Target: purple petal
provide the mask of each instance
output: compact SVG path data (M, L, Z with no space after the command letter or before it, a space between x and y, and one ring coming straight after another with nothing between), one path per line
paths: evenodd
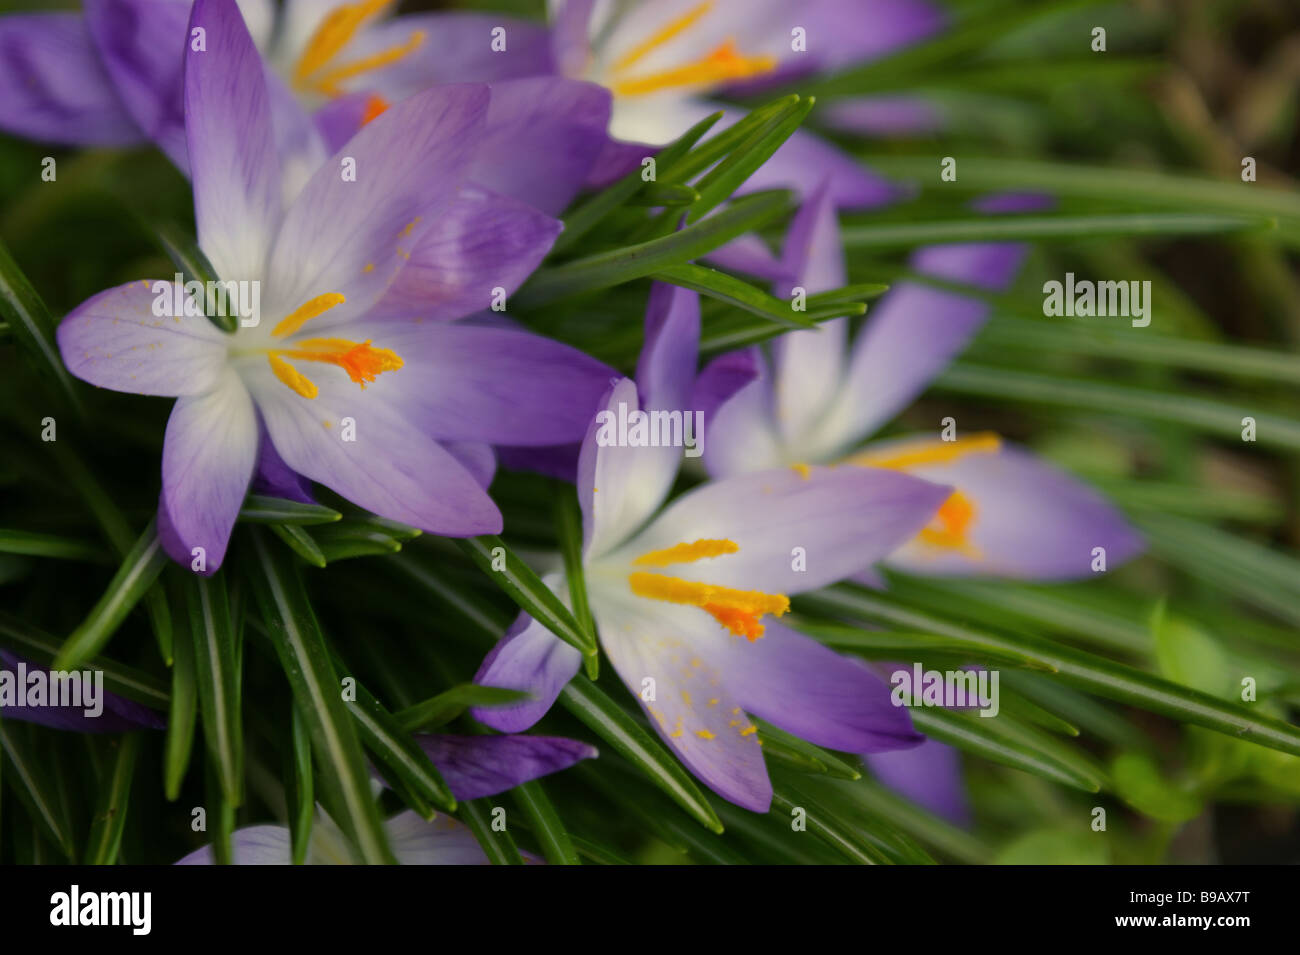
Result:
M470 710L475 720L504 733L517 733L528 729L546 714L563 688L579 670L582 656L578 650L561 640L526 614L521 613L509 630L484 660L474 679L476 684L525 691L532 694L532 699L497 707L477 707ZM548 587L553 581L547 578Z
M485 490L491 485L496 471L496 455L491 445L477 442L457 442L443 441L442 445L475 479Z
M967 535L973 549L970 553L914 540L889 556L889 565L915 573L965 576L988 575L1034 580L1067 580L1093 576L1093 548L1105 547L1108 571L1139 555L1144 542L1118 510L1091 488L1026 450L1005 445L993 454L970 453L946 464L909 468L909 472L925 479L949 483L969 499L975 510ZM875 444L872 452L889 445Z
M502 466L513 471L529 471L548 476L570 483L576 483L581 443L543 447L509 446L497 446L497 452Z
M196 546L204 548L207 573L214 572L222 563L231 532L248 489L256 461L259 431L256 413L250 395L234 371L227 371L216 388L203 394L178 398L167 424L162 462L163 494L159 504L175 536L167 551L175 561L190 566Z
M738 696L740 689L732 680L717 646L717 624L699 609L644 601L646 609L633 615L621 606L612 608L595 599L592 606L602 637L602 644L619 677L636 696L657 733L697 778L722 797L753 812L768 812L773 794L756 731L744 714ZM646 678L654 681L654 701L643 699Z
M656 282L652 286L645 315L645 339L636 370L638 389L645 407L670 410L687 408L693 387L698 359L700 328L700 301L696 292L669 284Z
M174 0L85 0L86 19L105 67L121 100L140 129L163 150L183 172L188 169L184 108L184 72L189 6Z
M584 184L588 188L595 190L603 189L640 166L645 158L658 155L659 146L630 142L623 142L607 138L601 145ZM686 132L685 126L681 131Z
M566 738L518 735L482 736L428 735L422 733L414 738L436 767L457 800L469 800L498 794L518 785L565 769L584 759L597 757L599 751L584 743Z
M560 222L523 203L476 186L466 186L420 240L406 265L366 319L411 318L428 321L460 318L490 308L498 294L511 295L544 259L563 227Z
M759 367L754 350L748 349L721 355L713 360L702 369L695 382L690 403L691 407L703 414L706 435L717 410L758 377Z
M264 426L260 434L257 466L250 492L263 495L284 498L302 503L315 504L315 500L311 493L310 482L287 465L276 450Z
M286 213L271 251L267 272L270 280L264 312L286 315L310 299L328 292L344 294L346 301L313 321L312 332L339 326L365 314L382 295L457 193L480 141L489 94L486 86L452 85L431 89L401 102L380 114L343 147L340 155L320 166ZM345 178L343 160L349 158L355 162L355 181Z
M763 636L752 642L741 639L730 640L723 665L727 681L746 710L799 737L822 747L849 752L879 752L917 745L923 739L913 728L906 708L892 705L889 685L858 662L835 653L818 642L772 620L765 620Z
M64 362L72 374L96 386L134 394L173 396L198 394L214 388L226 364L225 336L203 316L154 315L155 303L161 302L168 311L175 311L176 286L170 281L157 283L141 280L103 291L77 306L58 326L57 337Z
M396 352L405 362L404 367L368 386L367 393L392 397L418 418L421 427L440 440L469 441L523 445L550 445L576 441L585 433L612 370L572 347L523 331L456 322L389 324L364 322L357 332Z
M887 137L935 133L943 127L943 117L935 104L916 96L899 95L893 96L855 97L838 100L828 105L820 117L824 124L835 129L870 136Z
M829 182L830 201L835 208L865 209L881 206L897 200L907 193L904 188L883 178L827 142L805 130L798 130L750 177L736 194L741 195L769 189L793 189L801 196L810 196L825 182ZM718 129L728 121L725 117L714 129Z
M152 729L165 729L166 721L160 714L140 704L102 689L96 702L100 709L99 715L88 715L85 711L89 707L72 705L14 706L0 705L0 718L33 723L57 729L82 732L101 733L123 732L141 728ZM49 670L8 651L0 650L0 669L8 670L16 681L15 686L21 692L30 685L30 675L38 670L49 676Z
M236 865L287 865L292 864L291 835L288 827L268 824L241 828L231 833L231 862ZM174 865L215 865L215 859L211 845L193 851L177 861Z
M536 207L551 216L563 210L584 184L604 143L610 110L610 93L596 84L554 77L536 77L493 84L484 143L469 174L472 181Z
M793 595L844 579L881 559L923 529L953 489L878 468L791 468L740 475L699 486L673 502L634 540L637 554L668 548L680 542L702 539L728 539L738 544L739 552L674 568L675 576L745 590Z
M590 24L596 0L562 0L559 11L553 14L551 32L551 47L552 57L559 74L566 76L580 76L586 71L591 57L591 50L589 38Z
M758 349L752 348L745 351L755 372L754 380L742 387L708 418L703 459L708 473L716 478L780 467L784 459L784 448L779 444L774 422L771 374L767 361Z
M362 391L340 370L327 367L311 376L320 391L315 399L305 399L282 384L268 368L259 367L247 376L272 441L288 466L310 480L326 485L352 502L372 512L443 536L468 536L501 532L501 515L476 478L452 454L438 444L392 388L391 378L406 373L405 368L386 374ZM345 419L352 418L355 441L343 440ZM377 337L378 346L387 344Z
M123 145L138 142L144 137L119 98L99 57L82 16L72 13L7 15L0 19L0 129L16 135L43 141L73 145Z
M185 47L185 111L189 163L193 184L199 244L221 279L260 280L281 212L281 169L275 146L268 92L261 60L234 0L194 0L189 28L206 30L206 50L195 51L192 44Z
M971 815L961 770L960 752L933 739L927 739L920 745L909 749L864 755L864 760L875 777L884 785L922 807L956 825L970 826Z
M704 258L710 265L756 277L767 282L792 281L796 276L783 261L772 252L759 236L747 233L707 254Z
M496 14L455 13L405 14L360 30L346 48L343 62L353 62L406 43L417 30L424 35L420 45L410 54L392 64L363 75L351 83L353 89L372 89L395 102L435 85L461 82L492 83L553 73L549 32L539 24ZM493 31L498 28L504 29L506 50L493 50Z

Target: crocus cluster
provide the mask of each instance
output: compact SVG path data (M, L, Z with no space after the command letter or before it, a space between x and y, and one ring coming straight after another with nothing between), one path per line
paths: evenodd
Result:
M57 340L69 371L102 389L174 398L162 455L157 527L168 554L194 572L217 572L248 490L308 501L318 484L368 511L442 537L501 533L504 520L489 491L501 449L581 447L572 474L583 518L582 575L603 651L661 738L706 786L742 808L766 813L773 798L759 737L764 722L823 747L868 756L883 777L952 817L961 814L951 755L917 733L876 672L783 623L793 596L847 579L884 586L872 568L1054 580L1086 575L1094 547L1106 547L1111 567L1136 554L1141 542L1110 505L1080 483L989 432L932 434L861 444L906 407L973 336L990 311L983 297L1012 283L1025 249L1000 243L918 249L911 279L889 291L853 341L847 318L783 335L771 347L722 356L700 370L700 304L695 291L656 283L646 304L644 345L633 377L491 313L541 264L563 227L557 217L581 190L612 182L734 96L886 54L942 30L940 11L923 0L664 0L631 4L586 0L552 2L548 25L459 13L396 16L386 0L285 0L278 16L266 0L86 0L83 12L0 18L0 129L35 139L87 146L154 142L191 180L198 244L218 283L257 285L257 310L220 330L169 276L144 276L93 296L63 318ZM790 188L801 202L779 255L753 235L716 250L710 261L789 290L826 291L847 284L836 213L899 200L904 191L815 135L799 130L739 190ZM528 692L529 699L472 714L503 734L522 734L543 717L581 665L581 653L523 614L482 663L476 682ZM584 744L543 736L420 737L458 799L489 795L596 755ZM602 441L601 421L641 411L703 415L706 480L674 497L683 449ZM404 862L483 862L468 829L406 813L387 822L397 856ZM827 120L842 129L873 133L933 125L936 114L918 99L842 100ZM291 854L288 829L258 825L235 833L236 862L285 862ZM341 834L322 813L309 848L312 861L346 860ZM980 202L987 214L1015 214L1049 201L1039 196L996 196ZM543 580L565 602L571 582L556 573ZM899 762L908 750L942 765ZM717 131L741 118L729 107ZM208 848L181 861L210 862Z

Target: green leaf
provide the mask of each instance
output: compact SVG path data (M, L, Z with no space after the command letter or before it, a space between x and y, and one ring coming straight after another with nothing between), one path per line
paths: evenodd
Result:
M663 183L649 182L628 200L627 205L632 206L661 207L678 207L690 205L700 199L700 193L691 186L679 183Z
M553 804L538 781L534 780L517 785L511 792L526 817L548 863L555 865L581 865L578 853Z
M511 552L499 538L492 534L472 538L456 539L456 543L513 602L558 637L577 649L586 657L595 657L599 653L595 634L582 628L569 610L560 600L524 562Z
M529 692L471 684L458 685L429 699L399 711L392 716L404 732L409 733L444 725L471 707L498 706L506 705L530 698Z
M1163 822L1180 824L1199 816L1203 809L1201 801L1192 794L1172 786L1163 779L1156 764L1145 754L1130 751L1118 754L1112 762L1111 772L1116 792L1125 802L1145 815Z
M745 233L755 230L785 215L789 209L789 194L781 191L754 194L737 200L724 209L706 219L665 236L606 252L599 253L560 265L539 270L515 297L520 304L535 306L624 283L700 257Z
M1052 828L1035 830L1018 837L1001 849L993 861L998 865L1040 866L1047 865L1106 865L1110 860L1105 834L1094 832L1084 825L1064 829Z
M649 185L641 177L643 172L638 168L577 207L564 218L565 228L552 247L552 254L568 250L613 211L629 203L632 198ZM671 165L677 157L685 154L724 114L717 112L700 121L673 143L660 150L656 159L656 165Z
M354 842L362 860L369 864L394 862L378 807L370 792L370 779L357 731L341 694L341 685L331 663L326 644L295 567L270 545L264 534L253 531L254 561L248 573L270 636L290 684L298 709L309 727L315 752L338 790L343 828Z
M229 309L216 307L216 303L207 299L206 290L213 288L206 283L219 281L215 270L195 241L170 226L161 226L156 229L159 243L186 282L193 281L203 283L205 290L205 298L202 311L213 325L227 334L232 334L238 330L239 320L236 314L225 314Z
M88 668L103 672L105 689L156 709L167 708L169 701L169 691L166 683L147 673L103 657L95 657L85 663ZM6 647L46 666L51 666L59 648L58 639L5 612L0 611L0 646Z
M0 720L0 748L8 759L4 775L12 791L16 793L28 808L31 818L36 821L68 860L72 860L75 854L71 824L62 809L55 782L51 777L49 761L40 758L20 732L18 725L11 721Z
M657 165L660 182L684 181L695 177L740 148L755 132L765 128L779 116L787 116L793 110L798 108L800 97L794 93L754 109L733 125L720 131L687 153L669 156L666 150L659 155ZM721 112L709 118L715 122L723 117Z
M696 183L700 196L687 213L687 224L697 222L730 197L780 148L799 127L815 103L814 97L797 98L737 144L734 150Z
M765 756L771 757L780 750L811 767L805 770L847 780L861 779L861 773L853 766L829 752L764 721L755 719L759 729L759 736L763 743Z
M1262 412L1253 403L1233 405L1184 393L1169 393L1104 382L1065 378L1059 375L974 365L959 361L951 365L933 382L936 390L979 396L1000 402L1020 402L1081 410L1092 414L1103 413L1168 423L1240 441L1243 416L1256 418L1258 444L1293 451L1300 450L1300 421Z
M934 707L930 708L911 708L910 713L914 726L929 737L996 762L1031 773L1088 793L1098 792L1103 788L1104 776L1088 759L1070 752L1044 735L1016 725L1003 714L995 720L983 719L975 715Z
M73 382L61 359L55 337L57 323L40 297L12 258L5 244L0 240L0 317L6 321L15 339L27 358L44 378L55 385L59 394L80 415L84 414L84 408Z
M573 678L560 694L559 703L634 765L699 823L716 834L724 830L716 814L690 776L677 760L592 682L579 675Z
M963 627L857 588L840 585L800 598L832 614L843 614L874 623L881 622L927 630L959 640L970 641L973 656L981 645L1023 654L1056 671L1053 678L1095 694L1283 752L1300 755L1300 728L1222 701L1199 691L1178 685L1143 672L1091 654L1032 637Z
M242 804L244 750L241 714L241 674L237 663L236 636L223 577L190 575L186 587L194 665L205 740L225 800L234 809Z
M155 521L151 522L126 557L101 598L85 619L63 644L52 667L58 670L78 670L89 660L101 651L135 605L154 584L168 560L156 532Z
M915 803L873 780L865 779L851 785L845 784L842 788L845 794L876 815L944 855L966 864L987 864L991 855L991 849L975 836L922 808Z
M759 315L781 326L794 329L815 327L815 322L792 308L792 303L777 298L745 282L719 271L701 266L687 263L667 268L653 274L652 279L691 289L750 313ZM847 303L840 309L824 310L827 317L842 315L862 315L867 308L859 303Z
M353 676L355 700L346 700L346 705L356 724L363 744L373 756L384 778L412 809L428 821L434 817L434 806L450 811L456 807L456 799L435 766L408 731L392 713ZM351 675L335 656L336 667L342 675Z
M232 838L235 826L235 807L225 798L219 776L210 760L204 767L204 784L205 798L208 809L208 819L212 837L211 847L215 865L234 865Z
M700 346L700 353L704 358L765 342L785 333L786 329L773 321L752 317L737 311L729 311L717 317L706 317L703 323ZM836 317L841 313L841 309L831 308L803 314L812 322L819 323Z
M292 551L309 564L319 569L327 566L327 558L313 537L300 526L292 524L270 524L269 529L287 545Z
M85 854L85 863L89 865L113 865L116 861L121 845L140 742L140 733L128 733L108 743L117 750L108 784L102 788L97 808L93 818Z
M582 558L583 536L581 517L575 495L565 488L557 494L557 537L564 564L566 580L568 584L570 601L578 627L585 633L596 634L596 627L588 602ZM584 656L585 669L589 678L595 680L598 675L598 656Z
M313 788L310 730L298 707L290 705L290 734L284 761L286 765L284 776L291 838L292 864L303 865L307 857L316 809Z
M197 702L198 692L195 670L193 641L184 637L176 642L172 672L172 689L164 745L164 794L170 802L178 798L191 758L197 715Z
M311 504L280 498L255 495L249 495L240 511L239 520L250 523L298 525L312 525L333 523L341 520L343 516L340 512L318 504Z
M0 552L30 556L47 557L102 563L108 559L101 545L93 542L64 537L59 535L14 529L0 528Z
M1120 236L1136 237L1229 234L1271 229L1276 230L1276 218L1183 213L1141 213L1137 214L1021 216L1002 219L989 217L925 222L886 223L841 227L841 239L846 249L905 249L927 244L951 243L1093 239Z
M493 831L491 823L491 805L485 798L461 803L458 808L458 816L470 828L492 865L523 865L524 861L507 829L502 831Z
M846 825L823 807L809 798L807 794L794 789L787 784L782 791L773 793L771 816L787 825L802 815L807 831L851 862L862 864L889 864L889 858L853 827Z

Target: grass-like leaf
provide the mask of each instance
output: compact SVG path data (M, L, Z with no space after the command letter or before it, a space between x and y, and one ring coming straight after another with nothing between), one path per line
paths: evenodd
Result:
M216 770L224 798L233 808L242 805L244 748L241 709L242 676L237 663L236 638L224 578L219 575L209 578L191 574L185 584L195 671L205 740L209 756Z
M84 414L84 407L76 390L74 382L63 363L55 339L56 322L47 307L13 259L4 243L0 241L0 314L27 358L43 377L54 385L58 393L79 415Z
M116 750L109 778L100 791L99 801L92 822L85 853L85 862L89 865L111 865L115 863L120 849L130 800L130 792L140 745L140 733L126 733L109 744Z

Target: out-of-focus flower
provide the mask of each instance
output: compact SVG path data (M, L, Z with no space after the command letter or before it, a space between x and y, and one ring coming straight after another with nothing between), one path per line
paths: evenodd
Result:
M438 734L420 734L415 737L458 801L493 796L520 784L566 769L581 760L598 756L594 747L566 738L516 735L492 736L461 736ZM411 810L386 820L385 826L394 855L402 865L475 865L489 862L470 830L445 814L427 821ZM292 858L290 828L277 825L259 825L236 830L231 837L232 862L244 865L290 864ZM353 861L343 834L328 816L319 811L313 823L306 861L310 864L349 864ZM214 863L212 848L207 845L178 860L177 865L205 865Z
M647 336L635 382L625 378L612 388L581 449L578 489L584 520L583 566L588 596L604 650L625 684L636 694L659 734L698 777L721 796L754 811L767 811L772 793L751 713L819 745L859 752L905 747L918 741L904 710L891 706L885 684L871 672L776 621L788 609L788 595L836 582L914 534L948 495L949 489L880 469L785 468L702 485L661 509L683 456L681 447L613 441L612 424L642 412L687 414L707 401L694 377L699 335L699 301L694 292L657 285L647 313ZM534 700L475 712L476 718L498 729L517 731L539 720L580 665L580 653L522 615L484 663L476 678L481 683L530 691ZM545 578L557 595L568 593L562 575Z
M771 363L756 349L751 355L760 375L719 409L710 423L704 460L711 475L722 477L781 466L840 464L899 470L956 488L929 525L886 559L889 565L919 573L1003 576L1046 581L1090 576L1095 547L1105 547L1108 568L1119 565L1141 551L1141 539L1114 507L1089 488L1030 453L986 433L955 435L955 440L921 437L887 440L859 447L860 442L910 403L968 342L990 314L990 306L979 298L917 282L902 282L887 293L850 346L845 318L823 323L818 330L790 332L775 342ZM825 189L801 209L792 226L783 258L810 294L844 285L845 274L833 206ZM992 292L1004 290L1017 271L1025 249L1018 244L984 243L928 247L914 254L910 267L919 274ZM984 211L1012 212L1041 205L1042 197L1012 196L977 204Z
M444 321L484 308L494 285L514 289L548 250L560 225L531 207L465 182L486 147L487 86L447 85L407 99L368 125L346 146L354 180L332 163L316 170L286 208L268 93L256 50L233 0L197 0L192 23L206 30L206 49L186 54L186 114L199 242L220 281L255 284L264 321L224 335L203 316L167 306L185 300L178 283L139 281L104 291L72 311L57 332L68 369L91 384L126 392L179 397L166 432L159 527L169 554L187 563L201 546L209 573L220 565L235 518L254 472L263 430L270 441L261 466L318 481L372 512L439 534L468 535L500 531L501 515L484 491L495 462L486 444L555 444L578 439L608 378L607 368L568 347L515 330Z

